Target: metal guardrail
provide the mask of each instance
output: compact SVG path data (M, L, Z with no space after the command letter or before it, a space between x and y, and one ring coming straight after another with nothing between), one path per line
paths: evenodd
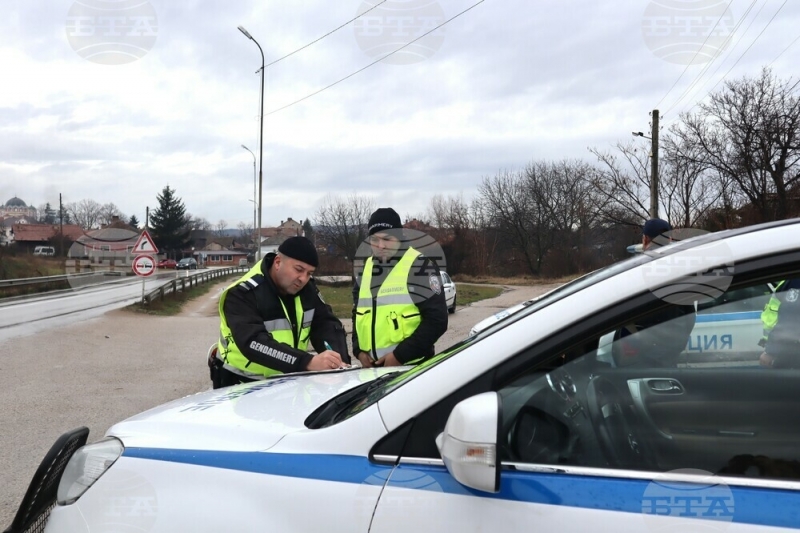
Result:
M216 268L200 272L184 277L176 278L151 291L143 296L143 304L148 304L159 298L163 299L165 295L179 291L184 291L200 284L205 283L214 279L237 273L245 273L249 270L249 266L243 267L235 266L237 267Z
M70 279L79 278L102 275L103 276L109 275L120 276L125 275L121 272L113 271L99 271L76 274L66 274L50 276L44 276L29 278L22 278L6 280L0 280L0 288L21 286L54 282L62 281L66 281Z

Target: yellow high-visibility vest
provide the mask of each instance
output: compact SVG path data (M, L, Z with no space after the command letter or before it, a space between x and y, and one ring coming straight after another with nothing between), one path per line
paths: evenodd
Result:
M374 299L371 289L373 261L371 256L365 262L356 309L356 321L355 325L359 347L363 351L369 353L374 360L394 351L397 345L412 334L422 322L419 309L413 301L408 290L408 277L414 262L421 253L410 247L383 281Z
M219 356L223 362L223 368L240 375L254 379L261 379L267 376L282 373L271 368L251 362L241 351L234 341L232 333L227 323L223 310L226 297L229 291L236 286L243 285L252 290L266 290L260 285L265 282L261 271L262 259L241 278L226 288L220 297L219 303L220 327ZM283 317L264 321L265 328L272 336L277 341L304 351L307 347L314 310L304 310L300 296L296 295L294 299L296 320L298 331L296 336L287 310L282 300L278 299L283 309Z

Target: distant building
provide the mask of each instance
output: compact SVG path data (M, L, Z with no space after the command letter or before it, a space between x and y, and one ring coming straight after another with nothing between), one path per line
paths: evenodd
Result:
M37 211L33 206L27 206L25 202L16 196L7 201L4 205L0 206L0 217L15 217L24 216L36 219Z
M289 217L286 221L282 221L278 227L270 228L261 228L259 233L261 237L260 242L262 257L268 253L275 252L282 242L291 236L303 236L303 231L302 222L298 222Z
M25 221L21 221L11 227L11 240L9 244L14 244L17 248L32 253L34 249L37 245L50 245L60 249L63 235L63 245L65 248L84 235L83 229L76 225L66 224L62 226L57 224L46 224L32 223Z
M91 267L107 267L122 266L129 267L132 263L133 257L131 253L139 237L139 232L128 229L111 227L88 231L81 235L69 249L68 257L72 259L88 259Z

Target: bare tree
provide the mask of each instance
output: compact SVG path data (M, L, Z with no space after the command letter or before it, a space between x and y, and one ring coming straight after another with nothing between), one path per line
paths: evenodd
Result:
M597 171L597 187L604 200L599 204L602 215L606 221L617 224L636 225L648 217L650 190L650 171L649 150L640 144L630 142L615 144L617 155L611 152L602 152L596 148L591 148L590 152L598 158L600 165Z
M213 227L210 221L203 217L196 217L189 214L188 217L190 221L190 226L192 230L208 231L212 231Z
M499 244L499 234L492 228L490 211L481 197L473 199L470 205L468 214L470 231L468 235L468 241L470 245L471 266L474 274L479 275L488 275L493 267L493 259L496 255L496 251Z
M236 226L239 231L238 237L241 241L245 242L249 242L253 241L254 237L254 228L252 223L241 222Z
M665 210L665 216L675 227L698 227L711 211L721 204L726 190L730 190L726 183L725 179L707 168L697 146L687 143L679 136L671 135L664 138L664 155L661 161L659 195Z
M213 227L213 234L217 237L226 237L226 231L227 223L224 219L220 219Z
M696 151L691 160L701 162L721 176L734 183L751 205L753 213L751 223L785 218L796 213L797 208L790 205L789 196L800 180L800 100L798 90L799 81L777 79L769 69L763 69L759 78L745 77L726 83L724 89L712 94L708 103L701 104L698 113L681 115L681 123L672 132L687 146L694 147Z
M346 197L331 195L326 196L315 218L315 229L318 239L334 246L338 254L348 259L353 260L360 245L367 238L367 225L370 215L375 209L375 203L373 198L361 196L354 193Z
M82 229L87 230L98 228L102 205L95 201L90 199L83 199L83 200L66 204L65 208L69 214L69 217L73 223L79 225Z
M534 274L538 273L540 264L536 238L537 227L536 226L537 218L531 195L527 187L524 172L513 172L505 170L493 178L484 178L479 188L479 193L492 224L507 238L514 249L522 255L522 261L529 272Z
M107 203L100 206L97 221L99 225L103 226L111 224L114 220L114 217L118 217L119 221L126 222L127 218L114 203Z

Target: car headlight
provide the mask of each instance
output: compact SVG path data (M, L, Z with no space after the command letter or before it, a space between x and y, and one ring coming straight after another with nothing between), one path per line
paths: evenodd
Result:
M72 455L65 469L60 481L57 493L57 504L62 505L68 505L73 503L101 477L104 472L108 470L121 455L125 448L117 438L109 438L93 444L83 446Z

